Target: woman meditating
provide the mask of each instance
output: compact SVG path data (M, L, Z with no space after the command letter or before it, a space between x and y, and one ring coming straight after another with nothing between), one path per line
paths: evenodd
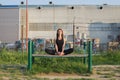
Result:
M58 29L57 32L56 37L55 46L56 54L60 55L64 55L64 53L65 41L63 37L63 30L62 29Z
M60 55L60 56L69 54L73 52L73 48L70 48L65 50L65 43L66 45L64 38L63 30L62 29L58 29L56 34L55 45L55 49L51 49L50 47L50 49L46 48L45 51L46 52L51 55Z

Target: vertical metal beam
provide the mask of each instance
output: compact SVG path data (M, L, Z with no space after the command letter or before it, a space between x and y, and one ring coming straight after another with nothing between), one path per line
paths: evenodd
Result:
M86 55L87 48L87 44L88 43L84 42L84 50L83 48L84 52L84 55ZM88 63L87 62L87 58L85 56L84 58L84 64Z
M88 72L92 72L92 41L89 41L88 44Z
M32 40L32 54L34 54L35 50L34 46L35 48L34 43L34 42ZM32 55L32 63L34 63L34 59L35 59Z
M31 39L28 43L28 70L31 70L32 68L32 43Z
M22 46L22 54L24 49L23 37L24 35L23 36L24 29L23 31L24 27L22 23L21 30L21 34Z
M73 19L73 50L75 47L75 16Z

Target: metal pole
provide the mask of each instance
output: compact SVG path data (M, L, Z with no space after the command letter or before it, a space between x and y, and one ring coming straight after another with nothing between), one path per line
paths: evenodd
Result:
M23 25L20 27L22 28L21 32L22 34L21 39L22 37L22 62L24 57L23 52L24 52L23 49L24 51L23 46L24 48L23 39Z
M34 46L34 42L32 40L32 54L34 54L35 50ZM32 63L34 63L35 58L32 56Z
M74 25L75 21L75 16L73 19L73 50L75 47L75 23Z
M26 0L26 51L28 51L28 0Z
M86 55L87 45L86 41L85 43L84 41L84 50L83 48L84 52L84 55ZM87 62L87 60L85 56L84 58L84 64L88 63Z
M28 70L31 70L32 68L32 43L31 39L28 43Z
M21 17L22 22L21 29L21 35L22 47L21 45L22 52L23 54L23 49L24 45L23 41L24 35L24 31L23 18L23 8L22 11L22 17L21 15L22 19ZM25 2L21 2L22 7L24 3Z
M89 41L88 46L88 72L91 72L92 70L92 41Z
M21 31L22 35L21 37L22 41L22 54L23 52L24 48L23 50L24 45L23 40L23 28L24 26L22 24L21 29L22 27Z

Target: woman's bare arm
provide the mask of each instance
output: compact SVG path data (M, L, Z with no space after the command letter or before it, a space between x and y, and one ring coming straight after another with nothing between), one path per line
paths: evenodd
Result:
M62 52L64 52L65 44L65 40L64 38L64 43L62 48Z
M57 54L58 52L58 47L55 41L55 47Z

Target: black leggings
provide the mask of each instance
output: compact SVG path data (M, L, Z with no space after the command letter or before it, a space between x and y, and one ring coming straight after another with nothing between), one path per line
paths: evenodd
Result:
M56 51L51 49L45 49L45 52L51 55L55 55ZM69 54L73 52L73 48L68 49L64 50L64 55L65 55Z

